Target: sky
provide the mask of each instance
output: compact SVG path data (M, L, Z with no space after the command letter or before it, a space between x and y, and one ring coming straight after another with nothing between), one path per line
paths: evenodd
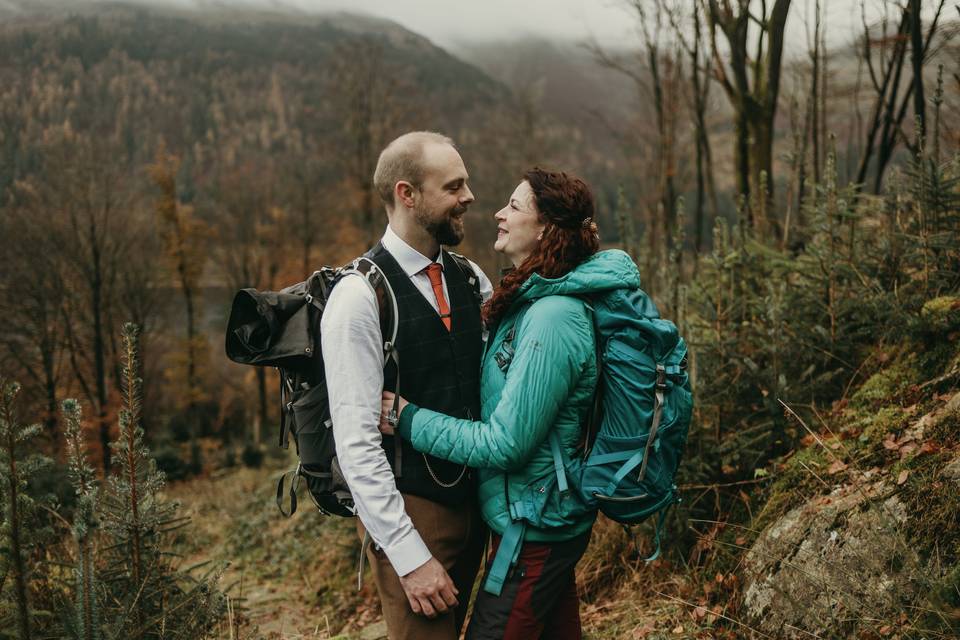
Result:
M163 4L184 7L206 6L211 7L250 6L313 12L346 11L374 15L392 20L449 50L455 51L463 44L513 39L531 36L580 42L592 38L609 47L636 45L638 39L634 17L625 0L125 0L142 4ZM821 0L825 7L828 45L832 47L851 43L860 29L860 0ZM804 52L806 40L805 17L812 16L813 0L792 0L786 46L788 55ZM875 19L894 6L894 0L864 0L868 18ZM934 2L926 2L926 12L931 13ZM951 9L952 1L947 3L947 11Z

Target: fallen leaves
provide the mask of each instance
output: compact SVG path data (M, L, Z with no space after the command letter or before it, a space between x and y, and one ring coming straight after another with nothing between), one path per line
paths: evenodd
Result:
M901 438L897 439L893 433L887 433L882 443L883 448L893 453L897 453L901 460L913 454L922 455L934 453L940 450L940 445L933 441L929 440L918 443L913 437L908 435Z
M898 486L902 486L907 480L909 476L909 470L903 469L899 474L896 482Z
M841 460L836 460L828 467L827 472L830 475L834 475L843 471L847 469L848 465Z
M922 443L918 452L918 456L919 455L934 453L940 450L941 447L936 443L928 440Z

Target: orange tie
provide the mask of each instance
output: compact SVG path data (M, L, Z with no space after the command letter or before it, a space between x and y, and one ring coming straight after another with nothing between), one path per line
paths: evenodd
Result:
M430 280L437 301L441 319L449 332L451 329L451 318L449 306L443 292L442 275L442 266L438 263L432 263L425 269Z

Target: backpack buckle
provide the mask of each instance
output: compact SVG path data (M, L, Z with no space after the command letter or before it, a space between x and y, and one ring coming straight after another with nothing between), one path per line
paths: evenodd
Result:
M666 379L666 371L665 367L661 364L657 364L656 367L657 378L656 379L656 387L658 390L665 391L667 390Z

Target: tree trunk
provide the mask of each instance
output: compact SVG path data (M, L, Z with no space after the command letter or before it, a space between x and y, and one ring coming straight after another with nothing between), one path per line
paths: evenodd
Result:
M187 365L188 401L187 414L193 419L193 409L195 408L198 385L197 379L196 346L196 336L194 302L194 292L190 283L184 278L182 284L186 311L187 349L188 360Z
M696 154L696 187L697 191L696 206L694 214L695 225L694 246L695 252L694 271L699 260L699 256L703 246L704 222L704 207L705 185L704 164L706 128L705 121L705 93L701 87L700 66L700 48L701 38L698 6L694 5L693 13L694 23L694 37L693 46L690 52L691 64L691 81L693 93L695 122Z
M749 208L749 200L751 192L750 185L750 159L749 128L744 106L738 106L735 115L735 147L734 159L735 163L737 196L743 198ZM748 220L753 224L752 213L748 213Z
M111 469L110 426L107 416L107 387L106 383L105 344L103 320L103 285L101 272L99 250L94 243L93 270L91 282L91 311L93 315L93 327L94 369L97 404L97 417L99 437L102 453L102 463L105 475L109 475ZM95 242L94 238L95 232L91 232L91 240Z
M754 227L762 238L772 231L776 234L778 225L776 220L771 220L769 212L773 210L772 204L773 192L772 173L773 121L773 113L767 113L752 122L751 131L752 144L750 148L750 158L751 186L755 195L754 202L756 206L751 208Z
M57 386L53 345L44 344L41 355L46 401L46 414L44 422L46 432L50 441L54 460L58 458L60 447L57 414L58 409L57 402ZM49 337L43 341L48 343Z
M817 0L815 7L814 49L811 55L812 61L811 86L811 119L813 147L813 170L815 183L819 184L821 180L820 116L820 104L818 98L820 83L820 71L821 55L820 42L821 20L821 2Z
M302 179L302 218L301 222L303 229L302 237L303 241L302 252L302 273L306 276L312 273L311 256L311 245L313 241L312 211L311 206L309 178L305 175Z
M910 20L911 61L913 73L913 86L914 110L918 129L916 133L916 140L922 148L924 144L926 131L926 118L923 79L923 64L925 49L923 41L922 22L920 13L921 7L921 0L909 0Z

